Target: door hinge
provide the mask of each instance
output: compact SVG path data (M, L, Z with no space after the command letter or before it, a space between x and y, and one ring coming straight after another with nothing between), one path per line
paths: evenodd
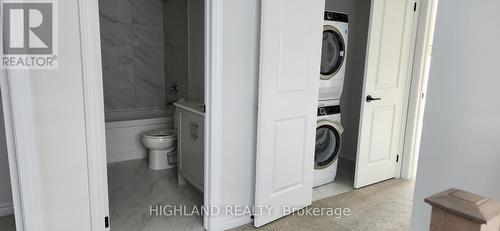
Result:
M106 216L104 219L105 228L109 228L109 216Z
M206 113L206 105L203 105L202 108L203 113Z
M417 3L415 1L414 6L414 7L413 11L416 12L417 8Z
M398 164L399 160L399 155L397 155L396 161Z

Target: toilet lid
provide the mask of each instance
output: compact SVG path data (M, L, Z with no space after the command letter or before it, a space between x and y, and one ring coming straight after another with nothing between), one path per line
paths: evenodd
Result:
M148 132L143 135L144 137L151 138L161 138L176 137L177 135L175 131L176 130L157 130L149 132Z

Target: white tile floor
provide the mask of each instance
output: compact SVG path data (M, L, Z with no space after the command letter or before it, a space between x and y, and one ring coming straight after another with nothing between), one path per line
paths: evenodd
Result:
M181 186L177 186L177 172L175 168L166 170L154 171L147 168L146 160L135 160L130 161L108 164L108 173L110 216L111 230L118 231L157 231L170 230L174 231L189 230L203 230L202 216L177 216L155 215L151 216L150 211L150 206L163 205L179 206L184 205L188 207L189 212L193 206L200 206L203 202L203 194L188 184Z
M353 190L354 178L354 163L351 161L343 159L338 159L338 169L336 177L334 182L313 188L313 202L344 193L348 192Z
M338 195L343 193L348 192L353 190L353 183L349 180L342 178L337 178L334 182L320 186L314 188L313 191L313 202L316 201L324 199L330 197Z

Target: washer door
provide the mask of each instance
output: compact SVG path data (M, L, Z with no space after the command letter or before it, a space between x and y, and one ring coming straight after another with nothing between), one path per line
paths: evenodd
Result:
M343 129L340 124L336 122L326 121L319 121L316 132L315 159L314 157L315 162L314 169L322 169L327 167L334 163L337 159L340 151L341 146L341 142Z
M336 28L330 25L325 25L323 31L323 39L321 61L320 78L323 80L327 80L332 78L340 69L344 63L345 55L345 43L340 31Z

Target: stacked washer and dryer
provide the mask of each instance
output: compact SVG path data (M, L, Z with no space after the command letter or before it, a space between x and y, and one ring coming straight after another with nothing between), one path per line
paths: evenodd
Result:
M329 11L325 11L324 16L323 38L320 77L319 101L317 110L318 116L316 134L314 173L313 187L330 183L334 181L336 175L338 163L338 155L341 148L343 128L341 122L340 98L342 94L343 86L345 75L345 65L347 53L348 25L348 18L347 14Z

